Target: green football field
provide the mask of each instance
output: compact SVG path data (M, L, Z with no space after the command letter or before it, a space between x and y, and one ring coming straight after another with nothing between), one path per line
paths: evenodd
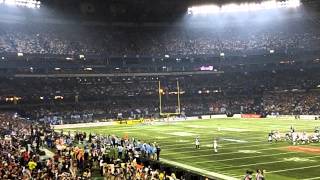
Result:
M211 120L199 120L178 122L164 123L156 125L123 125L85 128L77 128L77 130L100 134L112 134L122 136L126 134L130 137L134 137L147 142L155 142L159 143L162 149L161 154L161 161L184 167L185 168L199 172L199 174L206 174L213 172L240 179L244 174L247 169L255 171L257 168L266 170L266 178L272 180L307 179L320 179L320 144L296 145L295 149L302 147L299 151L290 149L291 144L288 142L267 143L267 134L272 130L278 130L282 133L288 132L292 124L298 132L305 131L312 134L316 126L320 126L320 121L265 119L213 119ZM214 153L212 147L214 137L218 139L219 153ZM201 144L200 149L195 150L195 136L199 136ZM69 130L75 131L74 128Z

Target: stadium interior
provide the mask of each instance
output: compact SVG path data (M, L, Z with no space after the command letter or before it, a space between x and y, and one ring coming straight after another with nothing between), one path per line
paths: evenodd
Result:
M254 179L287 180L298 179L311 180L320 179L319 165L320 153L320 76L320 1L316 0L184 0L106 0L0 0L0 179L46 179L63 180L80 179L159 180Z

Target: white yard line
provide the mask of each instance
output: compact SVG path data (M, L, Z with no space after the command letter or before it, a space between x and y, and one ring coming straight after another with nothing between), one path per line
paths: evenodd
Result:
M302 179L303 180L320 180L320 177L312 177L314 178L310 178Z
M273 171L268 171L265 173L276 173L289 171L300 170L307 169L311 168L320 167L320 165L314 165L312 166L308 166L296 168L292 168L279 170Z
M239 180L236 178L221 174L209 171L199 168L188 165L173 161L168 160L161 158L160 159L161 162L176 166L177 166L184 169L195 172L196 173L202 174L209 177L210 178L225 180Z
M195 164L199 164L206 163L216 162L231 161L236 160L249 159L259 157L264 157L275 156L287 154L298 154L298 152L287 152L285 153L269 154L262 155L250 156L241 157L233 158L226 159L214 160L207 161L195 162ZM198 156L193 156L196 157Z

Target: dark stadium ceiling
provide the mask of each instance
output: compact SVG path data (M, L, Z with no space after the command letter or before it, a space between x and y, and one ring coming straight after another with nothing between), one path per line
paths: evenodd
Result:
M81 20L89 20L109 22L133 22L137 23L144 22L178 22L186 16L188 7L196 5L209 4L216 4L221 5L231 3L260 2L264 0L41 0L42 4L40 10L42 18L49 17L66 19L71 18L75 18ZM319 12L319 8L320 0L301 0L305 7L309 7L308 11L312 8ZM39 17L40 12L37 16Z
M43 7L45 7L58 12L69 14L79 14L88 16L101 17L112 17L116 18L125 19L135 17L139 22L139 19L145 19L147 16L149 19L162 20L175 19L186 14L188 7L196 5L207 4L221 4L251 2L260 2L264 0L79 0L42 0ZM319 2L320 0L301 0L304 4L309 3L315 2Z
M159 0L109 0L79 0L67 0L69 1L63 0L41 0L42 3L49 4L67 5L83 3L90 3L103 5L101 4L137 4L144 5L142 4L148 5L153 4L157 5L158 4L169 4L167 5L174 4L179 4L182 6L194 5L199 4L205 4L209 3L216 4L239 3L252 2L258 3L267 0ZM315 2L319 0L317 0L300 0L303 2ZM282 0L276 0L279 1L284 1Z

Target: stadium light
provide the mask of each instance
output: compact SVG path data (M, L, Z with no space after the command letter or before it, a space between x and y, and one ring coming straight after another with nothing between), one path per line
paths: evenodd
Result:
M59 96L54 96L54 99L57 100L63 100L65 98L63 96L57 95Z
M80 59L85 59L85 56L81 54L79 56Z
M194 14L192 15L203 14L214 14L219 13L240 12L252 11L265 10L271 9L288 8L296 8L300 6L301 4L300 0L288 0L282 1L270 0L268 1L264 1L260 3L251 3L233 4L229 4L220 6L216 5L207 5L195 6L189 7L187 12L189 15Z
M202 71L212 71L214 69L213 66L209 65L211 66L201 66L200 69Z
M11 6L20 6L30 8L40 8L41 4L41 2L36 0L0 0L0 4L3 4Z
M90 67L88 67L83 69L86 71L90 71L94 70Z

